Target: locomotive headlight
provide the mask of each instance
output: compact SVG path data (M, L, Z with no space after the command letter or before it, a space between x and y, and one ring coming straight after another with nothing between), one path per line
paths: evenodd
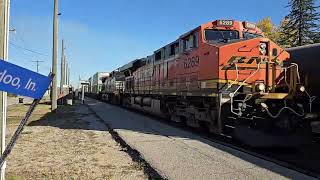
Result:
M256 88L257 86L257 90L261 91L265 91L265 89L266 87L264 83L261 83L257 84Z
M259 50L261 54L262 55L266 55L267 51L267 44L263 42L261 42L259 46Z
M268 109L268 107L266 103L261 103L262 108L267 109Z
M301 92L305 92L305 87L304 86L300 86L299 89Z

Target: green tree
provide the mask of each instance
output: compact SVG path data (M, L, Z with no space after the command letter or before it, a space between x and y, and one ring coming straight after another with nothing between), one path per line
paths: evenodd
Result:
M280 22L279 31L279 38L278 43L282 46L286 48L290 47L294 44L295 38L295 37L291 35L295 33L296 33L297 30L286 30L286 27L289 21L290 20L286 17Z
M257 27L261 29L264 33L265 37L269 38L270 39L275 42L278 42L279 40L280 35L278 27L273 24L270 17L267 17L257 22Z
M319 23L320 15L318 11L319 6L315 6L315 0L290 0L288 5L291 9L289 14L285 18L282 22L280 27L281 31L280 35L280 39L281 44L289 47L300 46L313 43L319 42L320 38L320 34L319 30L320 28Z

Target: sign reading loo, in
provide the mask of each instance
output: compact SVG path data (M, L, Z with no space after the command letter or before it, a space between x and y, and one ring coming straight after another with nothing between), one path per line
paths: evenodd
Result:
M19 95L31 97L35 99L41 99L44 94L48 88L52 80L48 77L40 74L21 67L13 64L6 61L0 60L0 90L8 92Z

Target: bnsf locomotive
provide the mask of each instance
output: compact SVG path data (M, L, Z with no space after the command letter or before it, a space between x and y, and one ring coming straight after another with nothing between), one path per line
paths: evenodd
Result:
M183 122L190 126L198 128L206 128L214 133L238 139L249 145L258 146L297 146L309 142L311 138L310 119L312 115L312 103L300 79L298 64L290 62L290 56L288 52L270 40L264 37L263 32L252 23L230 20L217 20L202 25L184 34L171 43L157 50L151 55L144 58L135 60L119 68L103 79L104 85L99 97L103 100L129 107L164 117L177 122Z

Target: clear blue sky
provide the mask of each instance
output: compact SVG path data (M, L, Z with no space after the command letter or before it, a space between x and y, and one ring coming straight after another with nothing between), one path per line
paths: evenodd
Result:
M74 85L77 85L79 74L83 78L88 78L96 72L101 71L111 71L120 66L136 58L140 58L150 54L155 50L169 42L175 40L178 36L191 29L203 23L217 19L230 19L243 20L255 22L265 17L270 16L273 22L278 25L280 21L288 12L286 6L289 0L270 0L266 1L248 0L224 0L222 1L212 0L93 0L89 1L79 0L59 0L59 10L62 14L59 19L60 23L59 30L59 39L64 38L66 42L66 54L71 67L71 80ZM16 29L16 33L10 33L10 43L24 47L44 54L46 55L40 55L23 50L11 44L9 51L9 61L27 68L35 70L37 65L30 61L39 60L46 61L40 64L40 72L48 75L51 65L52 43L52 18L53 0L11 0L11 8L10 27ZM59 63L58 70L60 70L60 54L59 57ZM59 44L59 54L61 51L61 44Z

